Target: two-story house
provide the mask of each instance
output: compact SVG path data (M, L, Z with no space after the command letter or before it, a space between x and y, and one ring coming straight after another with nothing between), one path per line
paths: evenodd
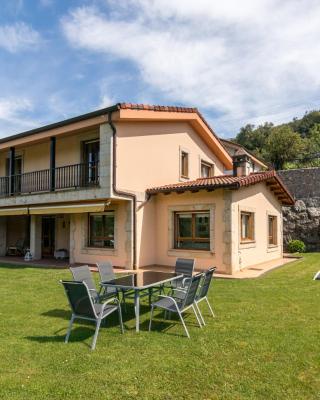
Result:
M62 249L67 251L70 263L92 263L109 259L114 265L134 269L144 266L163 265L174 265L176 257L196 257L198 268L216 265L218 271L231 274L242 268L282 257L282 204L292 204L293 200L290 194L274 171L252 173L249 157L236 155L233 159L198 110L193 108L118 104L111 107L9 137L0 140L0 256L5 256L10 248L18 242L29 248L34 260L53 256L55 251ZM226 170L233 170L233 175L224 175Z

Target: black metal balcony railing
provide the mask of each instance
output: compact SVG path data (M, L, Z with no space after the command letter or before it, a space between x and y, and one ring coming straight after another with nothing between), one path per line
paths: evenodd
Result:
M54 168L53 170L48 169L3 177L0 177L0 197L6 197L16 195L54 191L65 189L95 186L99 184L99 163L91 163L83 164L76 164Z

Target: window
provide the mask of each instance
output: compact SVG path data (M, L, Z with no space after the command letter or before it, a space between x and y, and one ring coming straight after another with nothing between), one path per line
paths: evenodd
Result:
M277 218L278 217L269 215L268 218L268 246L277 245Z
M89 247L105 248L109 248L114 249L114 211L101 214L89 214Z
M84 166L83 164L82 171L83 177L85 181L84 183L98 183L99 167L99 162L100 144L99 139L89 141L83 142L83 160Z
M213 168L212 164L208 163L204 161L201 161L201 177L203 178L207 178L213 176Z
M174 214L175 232L175 248L178 249L206 250L210 250L210 211L205 211L203 212L177 212Z
M254 240L254 213L250 212L241 212L241 242L255 241Z
M189 156L187 152L183 151L181 153L181 177L184 178L188 178L189 174L188 168L189 170L188 156Z

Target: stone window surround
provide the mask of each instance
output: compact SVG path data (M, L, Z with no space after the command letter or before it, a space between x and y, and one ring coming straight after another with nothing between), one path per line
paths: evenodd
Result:
M239 206L238 208L238 212L239 238L238 243L239 241L239 250L245 249L252 248L256 247L256 208L245 206ZM254 233L254 240L245 242L241 242L241 212L246 212L253 213L254 215L254 221L253 225Z
M91 214L105 214L109 211L114 211L114 248L108 248L92 247L88 245L89 225L89 213L84 214L84 217L82 217L82 222L81 227L82 235L81 235L83 239L81 247L81 254L100 255L110 255L114 256L118 255L118 248L117 246L119 242L118 239L118 205L113 205L111 208L106 210L105 213L90 213Z
M201 169L202 163L205 163L211 166L211 176L215 176L215 163L211 160L207 159L207 158L200 155L198 156L199 162L199 176L201 179Z
M183 257L189 258L187 257L207 258L215 254L215 249L214 245L215 241L215 234L214 236L215 228L214 224L215 222L215 203L200 203L202 204L192 205L188 204L186 205L180 204L168 207L168 250L167 254L170 256ZM193 212L200 211L209 211L210 215L210 250L200 250L174 249L174 238L175 234L174 225L174 212L182 212L187 211Z
M280 219L281 221L280 215L276 215L278 214L274 211L268 210L266 212L266 235L267 241L266 239L267 245L267 252L273 252L278 251L280 244L281 233L280 230ZM271 216L275 216L277 219L277 244L269 244L268 239L269 235L268 222L268 217Z
M182 146L179 146L179 181L180 181L184 182L189 180L190 172L190 150ZM186 177L182 176L182 161L181 163L182 157L182 153L184 153L188 154L188 177Z

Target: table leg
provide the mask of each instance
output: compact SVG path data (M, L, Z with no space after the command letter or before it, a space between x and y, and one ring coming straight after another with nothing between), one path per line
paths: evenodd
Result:
M140 320L139 322L140 310L140 294L139 290L135 290L135 295L134 300L135 304L135 308L136 326L136 332L139 332L139 326Z

